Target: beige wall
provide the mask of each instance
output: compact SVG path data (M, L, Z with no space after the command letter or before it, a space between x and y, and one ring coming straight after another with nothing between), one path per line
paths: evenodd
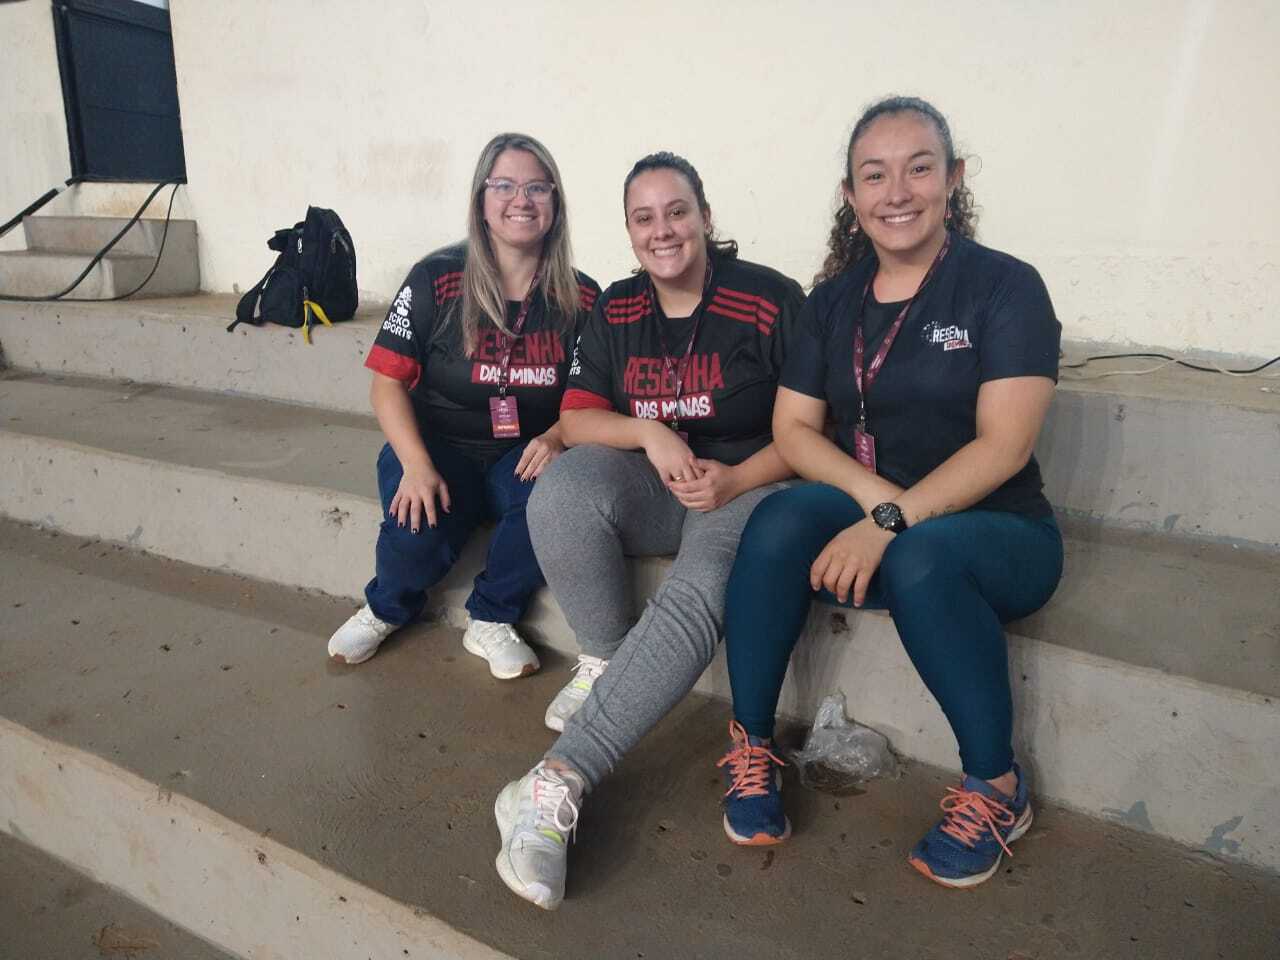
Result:
M537 2L475 6L425 0L389 0L375 5L342 0L174 0L171 6L190 185L182 208L199 221L203 277L212 290L251 285L270 262L265 236L299 216L308 201L337 208L357 239L361 287L385 299L416 256L459 235L473 159L488 136L503 128L527 129L552 147L567 179L579 265L606 284L632 265L620 214L619 183L632 161L650 149L671 148L687 155L701 169L720 229L741 242L744 254L808 281L821 256L845 136L861 105L884 92L918 93L947 112L961 147L973 157L971 184L982 207L981 240L1033 262L1045 276L1069 337L1248 355L1280 354L1280 230L1280 125L1272 119L1280 90L1280 3L1237 0L1129 3L923 2L902 7L838 0L802 2ZM59 97L35 80L53 64L47 3L0 4L0 83L31 73L27 97L7 105L28 145L0 147L28 193L3 186L4 207L15 209L65 172L49 160L66 156ZM42 21L16 47L30 71L10 62L10 21ZM135 195L119 188L98 194L119 207Z

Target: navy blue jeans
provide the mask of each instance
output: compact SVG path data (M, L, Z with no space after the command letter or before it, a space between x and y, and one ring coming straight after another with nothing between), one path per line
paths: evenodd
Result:
M958 742L963 770L982 779L995 779L1012 767L1012 712L1006 641L1001 624L1029 615L1048 601L1062 576L1062 538L1053 517L1033 518L1007 512L968 510L923 521L893 538L869 586L866 607L888 610L912 662L947 717ZM809 568L834 535L864 518L863 510L844 491L813 482L774 493L759 505L746 526L727 589L725 627L735 717L753 736L772 737L777 702L789 660L815 595L809 585ZM816 596L826 603L842 605L825 589Z
M517 446L493 462L486 462L441 440L426 442L433 464L444 479L450 493L451 511L437 511L437 527L428 527L424 518L417 534L387 514L404 472L390 444L384 445L376 463L383 517L376 548L376 574L366 587L366 599L373 613L385 622L402 625L414 620L424 609L428 589L441 581L453 566L465 544L482 522L493 521L496 525L483 571L476 577L466 608L473 619L514 624L521 616L531 596L545 583L530 543L524 508L534 483L522 481L513 473L525 446Z

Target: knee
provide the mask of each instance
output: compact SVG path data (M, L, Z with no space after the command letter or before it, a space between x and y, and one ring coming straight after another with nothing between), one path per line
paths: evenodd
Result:
M812 562L821 544L816 542L812 529L795 510L788 495L791 491L783 490L772 494L762 500L752 513L745 526L739 544L737 558L739 563L761 563Z
M944 578L954 576L958 569L945 543L932 536L927 528L910 528L896 536L886 549L879 570L881 587L888 605L892 607L895 602L902 602L915 591L931 591Z
M388 517L383 521L379 534L379 548L389 550L396 555L414 561L442 558L451 565L457 559L457 553L441 529L428 527L424 520L419 532L415 533L407 526L401 527L396 519Z
M567 520L584 517L591 511L607 516L612 512L612 491L617 482L617 471L632 469L630 462L618 462L627 456L626 452L595 445L571 447L554 460L536 481L525 508L530 529L547 533L564 526Z

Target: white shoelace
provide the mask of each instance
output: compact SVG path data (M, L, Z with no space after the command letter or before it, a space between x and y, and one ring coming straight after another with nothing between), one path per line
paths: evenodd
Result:
M510 624L500 623L484 627L477 631L477 640L488 655L499 649L507 646L523 644L520 636Z
M362 625L375 630L380 630L385 629L388 625L374 614L368 606L366 606L357 611L356 618Z
M609 661L588 655L579 655L575 671L575 675L572 685L585 693L595 681L601 676Z
M579 809L572 799L572 789L566 780L556 771L545 766L534 776L533 795L536 813L535 828L546 827L552 828L562 835L576 833L576 826L579 814ZM570 816L569 822L561 824L560 811L567 806Z

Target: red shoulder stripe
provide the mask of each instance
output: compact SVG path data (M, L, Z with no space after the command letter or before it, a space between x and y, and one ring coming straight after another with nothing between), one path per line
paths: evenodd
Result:
M437 286L435 292L435 299L438 307L447 301L458 297L462 295L462 285L460 281L446 286Z
M421 378L421 365L413 358L400 354L375 343L364 363L364 366L380 374L405 383L413 390Z
M609 411L614 411L614 405L606 398L587 390L571 388L564 392L560 408L561 412L580 409L601 409Z
M445 284L460 281L463 275L462 271L454 271L440 275L434 281L434 285L438 288Z
M777 317L779 309L774 303L760 296L720 286L716 290L717 295L722 295L731 300L740 301L740 306L745 307L749 305L759 307L772 317Z

